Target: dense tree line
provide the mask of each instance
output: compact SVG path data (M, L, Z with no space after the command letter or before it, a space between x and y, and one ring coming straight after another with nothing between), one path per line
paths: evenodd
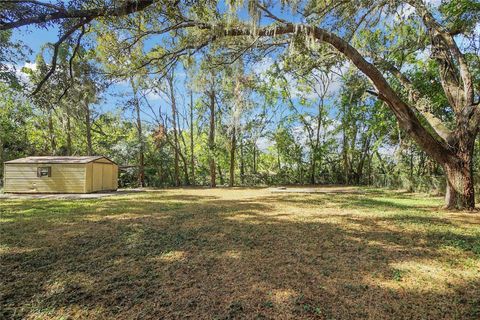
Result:
M479 7L474 1L443 1L439 6L420 0L382 2L372 0L343 2L319 1L272 2L150 1L84 1L57 4L35 1L13 1L2 4L3 14L0 18L1 42L9 49L0 51L3 104L2 113L2 160L29 154L104 154L127 167L122 175L122 184L142 186L297 184L335 183L379 185L421 190L446 190L446 206L452 208L472 208L474 204L474 183L478 165L479 92L480 74L478 35ZM23 87L9 66L14 56L25 56L25 49L11 38L12 31L24 26L57 27L60 35L57 42L45 45L35 61L35 68L22 70L29 76ZM103 112L100 107L119 83L126 87L116 109ZM159 100L148 99L153 93Z

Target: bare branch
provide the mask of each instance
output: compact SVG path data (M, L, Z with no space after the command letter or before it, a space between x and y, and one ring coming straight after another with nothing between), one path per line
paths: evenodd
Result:
M287 21L284 20L278 17L272 13L265 7L259 3L257 2L256 1L256 6L266 13L266 15L267 17L279 22L283 24L287 24Z

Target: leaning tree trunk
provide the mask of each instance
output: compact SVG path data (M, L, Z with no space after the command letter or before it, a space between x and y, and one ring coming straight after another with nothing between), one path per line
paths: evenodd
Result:
M473 210L475 207L474 184L473 173L473 142L472 147L457 153L457 157L449 159L443 166L445 173L447 182L447 186L445 199L446 209L466 209Z

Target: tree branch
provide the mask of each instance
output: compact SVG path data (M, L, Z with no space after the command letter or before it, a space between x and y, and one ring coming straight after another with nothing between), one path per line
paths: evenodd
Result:
M46 6L55 9L51 12L38 14L36 13L32 16L28 17L23 17L15 21L9 22L0 21L0 30L8 30L24 26L35 24L39 24L62 19L67 19L84 18L92 20L101 17L115 17L127 15L136 12L141 11L157 2L159 0L128 0L123 2L123 5L110 7L102 7L91 9L66 9L51 5L50 7L45 3L41 3L37 1L27 1L30 3L44 7ZM36 12L35 8L32 8L32 12ZM21 1L15 1L18 3Z
M80 46L81 40L84 35L86 31L85 27L83 24L81 27L82 31L77 39L76 45L72 54L72 55L69 60L69 73L70 79L69 83L57 101L58 103L65 96L68 91L72 86L74 81L73 74L73 62L76 56Z
M451 101L453 107L456 107L456 112L460 114L461 108L472 105L474 98L474 90L472 76L464 56L457 45L452 35L442 26L437 22L432 14L427 8L421 0L408 0L409 4L414 7L417 13L422 19L430 34L432 39L432 46L440 53L435 57L442 62L440 64L443 69L440 73L445 83L444 88ZM458 72L463 84L463 89L458 82L455 70L457 68L451 59L450 53L458 64ZM462 94L463 105L459 106L457 94ZM454 88L450 88L453 84Z
M49 3L45 3L40 1L34 0L3 0L3 2L8 3L28 3L36 5L41 6L55 10L60 12L65 11L65 8L64 7L60 7L56 5Z
M57 58L59 49L62 43L72 35L79 27L83 27L83 26L91 21L91 19L86 19L88 20L83 20L76 24L60 37L58 41L54 44L54 50L52 58L51 66L49 70L42 80L39 83L36 87L36 88L32 93L32 95L34 95L40 91L42 87L45 83L55 71L56 70L57 62Z

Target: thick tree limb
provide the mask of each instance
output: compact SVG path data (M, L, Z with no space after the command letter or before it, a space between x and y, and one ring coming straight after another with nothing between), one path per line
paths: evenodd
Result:
M50 12L37 14L10 22L0 21L0 30L8 30L20 27L35 24L39 24L64 19L70 19L81 18L93 20L99 17L115 17L127 15L136 12L141 11L157 2L159 0L128 0L123 2L123 4L119 6L105 7L100 7L92 9L66 9L55 6L49 6L45 3L41 3L36 1L28 1L33 4L37 2L39 6L48 7L55 10Z
M49 3L45 3L40 1L34 0L3 0L3 2L8 3L17 3L15 4L24 3L29 3L35 5L41 6L43 7L52 9L58 11L65 11L65 8Z

